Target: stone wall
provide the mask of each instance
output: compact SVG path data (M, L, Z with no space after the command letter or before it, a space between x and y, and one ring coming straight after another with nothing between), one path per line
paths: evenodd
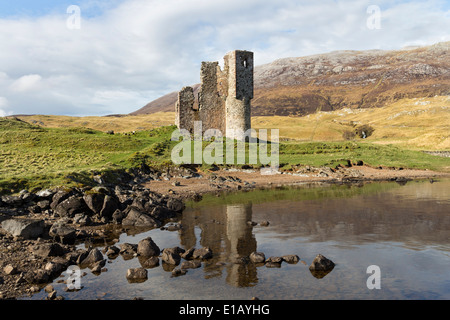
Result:
M227 137L240 139L242 133L251 128L251 104L250 102L253 97L253 52L236 50L225 55L224 60L224 70L222 71L217 62L202 62L200 75L201 81L201 88L198 94L198 110L194 109L194 104L195 100L192 87L185 87L178 93L178 100L175 107L176 115L175 124L181 129L186 129L193 133L194 121L202 121L202 131L204 132L209 129L218 129Z
M202 62L201 71L201 87L198 95L199 103L199 117L202 122L202 130L204 131L211 128L220 130L224 135L225 131L225 98L219 94L219 87L218 76L222 76L218 62Z
M198 112L194 108L194 103L195 99L192 87L187 87L182 87L182 89L178 94L178 98L175 107L176 114L175 123L179 129L180 128L186 129L193 134L193 123L198 120Z

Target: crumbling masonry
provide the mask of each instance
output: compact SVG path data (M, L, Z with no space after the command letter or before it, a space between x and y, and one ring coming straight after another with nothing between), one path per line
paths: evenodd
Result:
M192 87L183 87L178 94L178 99L175 106L176 116L175 123L179 129L187 129L190 133L194 133L194 121L202 121L202 134L209 129L218 129L225 136L229 138L242 139L244 133L251 128L251 100L253 97L253 52L247 51L236 50L228 53L224 57L224 68L223 72L217 62L202 62L200 75L201 81L201 87L198 93L198 108L195 107L195 102L194 91Z

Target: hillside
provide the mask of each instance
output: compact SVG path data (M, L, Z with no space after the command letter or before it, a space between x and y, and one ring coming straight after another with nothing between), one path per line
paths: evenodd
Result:
M345 108L363 108L380 107L404 98L432 97L436 95L450 95L450 42L443 42L431 46L391 51L376 50L360 51L340 51L303 57L279 59L271 63L255 67L255 91L252 107L252 116L294 116L310 114L318 110L329 111ZM135 115L173 111L178 92L173 92L149 103L149 104L130 114ZM194 87L198 91L199 84Z
M163 126L174 124L175 117L174 113L166 112L160 112L138 116L129 116L125 115L121 116L93 116L79 117L55 115L24 115L10 116L6 118L17 118L27 122L33 125L37 125L46 128L70 128L83 127L105 132L113 130L116 133L130 132L135 131L149 130Z
M450 134L448 129L450 121L450 96L434 96L429 98L403 98L379 108L367 108L355 109L345 108L333 111L321 111L299 117L287 116L252 116L252 127L256 129L267 128L279 128L280 137L298 141L343 141L345 131L354 131L358 125L369 125L376 130L364 141L380 144L393 144L404 148L418 150L433 150L450 151ZM49 128L54 127L62 128L85 127L105 132L111 130L118 133L147 130L174 123L175 112L160 112L135 116L109 117L77 117L38 115L17 117L31 124Z
M278 128L281 137L299 141L343 141L346 132L354 132L357 127L363 125L370 125L374 130L372 135L363 140L375 144L394 145L411 150L433 150L450 151L450 133L449 129L450 119L450 96L437 96L430 98L404 98L380 108L352 109L348 108L332 111L321 111L301 117L275 116L271 117L257 116L252 118L252 127L259 129L264 128ZM362 140L356 136L355 140Z

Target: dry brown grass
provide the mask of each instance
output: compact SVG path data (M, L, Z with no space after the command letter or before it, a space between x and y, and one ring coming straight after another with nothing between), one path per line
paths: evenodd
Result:
M269 117L252 117L252 124L253 128L279 128L282 137L303 141L342 141L344 131L353 130L356 125L368 124L375 128L373 135L364 140L368 142L383 144L395 144L409 149L434 150L450 150L450 96L438 96L430 98L424 98L402 99L385 107L365 109L345 109L329 112L319 112L302 117L283 117L279 116Z
M382 144L392 144L415 150L450 150L450 96L437 96L428 98L401 99L387 106L378 108L358 109L345 108L340 110L325 112L321 111L303 117L283 116L252 116L252 127L256 129L267 128L279 128L281 137L301 141L342 141L344 132L348 130L354 130L355 126L365 124L371 125L376 131L364 141ZM160 112L147 115L115 117L84 117L50 116L40 115L18 117L23 120L46 127L86 127L102 131L127 132L152 129L156 127L174 124L175 112Z
M101 117L97 116L77 117L66 116L44 115L21 116L17 117L27 122L45 127L61 128L70 127L84 127L106 132L110 130L119 133L153 129L162 126L170 125L174 123L175 115L174 113L164 112L159 112L154 114L135 116L111 116Z

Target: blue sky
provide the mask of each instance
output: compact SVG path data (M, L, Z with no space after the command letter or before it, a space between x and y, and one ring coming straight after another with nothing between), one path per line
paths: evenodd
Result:
M399 49L405 46L427 45L450 40L450 1L438 0L397 1L385 0L323 0L319 1L299 0L98 0L0 0L0 116L12 114L34 114L101 115L132 112L162 95L199 82L200 61L221 61L228 51L239 49L252 50L255 54L255 64L260 65L280 58L304 56L338 50ZM80 8L80 29L68 28L67 7L77 4ZM375 4L380 10L380 28L369 28L367 8Z
M125 0L98 0L94 1L90 0L0 0L0 18L7 18L22 17L26 16L31 17L37 17L52 14L64 14L68 6L73 5L78 5L83 10L85 18L92 18L100 15L107 10L115 7Z

